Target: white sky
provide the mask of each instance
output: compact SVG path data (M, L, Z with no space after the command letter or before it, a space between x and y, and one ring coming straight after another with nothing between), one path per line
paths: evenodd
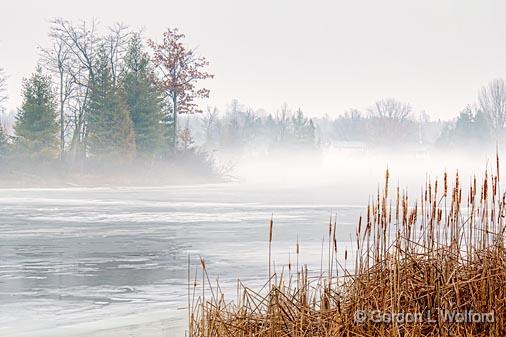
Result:
M363 109L382 97L393 97L409 102L418 110L424 110L433 116L446 118L455 116L465 105L474 102L479 88L493 78L506 77L506 0L355 0L351 1L237 0L177 0L139 0L133 1L79 0L0 0L0 66L8 73L9 109L19 107L21 80L34 70L38 59L37 46L47 44L48 21L58 16L73 20L97 18L104 26L120 21L135 28L144 27L146 36L158 38L166 27L178 27L187 35L189 44L198 47L200 52L210 60L215 79L208 83L212 97L205 103L223 108L235 97L247 106L274 111L284 102L293 107L300 107L310 115L336 115L351 107Z

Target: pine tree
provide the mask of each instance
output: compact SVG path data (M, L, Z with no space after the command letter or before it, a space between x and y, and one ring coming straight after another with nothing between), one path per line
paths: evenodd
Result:
M10 145L9 142L9 137L3 126L0 123L0 158L3 157L8 154Z
M311 147L314 146L315 140L315 127L312 120L304 116L304 115L301 109L298 109L296 113L292 118L293 132L294 141L300 146L307 146Z
M27 80L24 80L23 89L23 104L16 117L15 129L15 140L16 146L20 152L36 158L55 158L58 153L58 126L55 94L52 89L50 77L43 74L41 67Z
M8 151L9 147L9 137L0 121L0 157L2 157L6 155ZM5 88L5 78L3 74L3 70L4 69L0 68L0 116L2 115L5 110L3 104L7 99L7 97L5 93L6 89Z
M164 143L164 135L167 131L163 122L164 118L163 103L163 94L153 81L153 71L150 66L150 62L149 55L143 50L142 41L139 35L135 33L130 42L128 52L126 56L126 66L127 72L123 82L123 87L127 105L128 105L135 135L136 148L138 155L143 156L153 157L161 153Z
M117 157L128 159L132 157L135 153L135 137L128 107L123 94L115 85L112 76L112 71L108 56L103 48L99 53L96 66L95 75L91 82L91 88L89 101L87 127L89 151L92 155L102 157Z

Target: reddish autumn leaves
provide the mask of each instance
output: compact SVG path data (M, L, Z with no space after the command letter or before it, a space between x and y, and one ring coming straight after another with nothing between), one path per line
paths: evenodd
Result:
M163 40L159 43L149 39L148 43L153 51L153 63L157 70L157 81L172 102L174 125L174 133L177 134L177 114L202 112L196 104L196 100L200 98L207 98L209 95L209 89L196 87L199 81L215 77L205 70L210 63L203 57L198 55L194 49L187 48L183 42L185 35L181 33L176 29L168 29L163 35Z
M177 115L183 113L195 113L202 112L195 101L199 98L207 98L209 95L209 89L196 87L199 81L215 77L205 70L210 63L204 57L197 55L194 49L188 49L183 42L185 35L181 33L176 29L168 29L163 35L163 40L159 43L149 39L148 43L153 51L152 61L157 71L157 82L167 95L172 102L173 134L174 143L176 143L178 133L177 126Z

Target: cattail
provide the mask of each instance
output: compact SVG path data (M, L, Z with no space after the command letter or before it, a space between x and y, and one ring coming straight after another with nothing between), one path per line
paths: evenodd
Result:
M400 204L400 190L399 186L397 186L396 203L396 220L397 224L399 222L399 218Z
M271 264L272 252L272 248L273 228L273 214L271 214L271 217L269 221L269 255L268 260L269 258L268 265L269 263L268 269L268 273L269 273L268 277L269 281L269 291L271 288L271 274L272 276L271 269Z
M337 247L336 232L336 224L334 224L333 239L334 252L337 252Z
M273 238L273 215L271 215L271 217L269 221L269 243L271 243Z
M362 221L362 215L360 215L358 224L357 233L356 231L356 236L357 250L361 249L360 248L360 237Z
M385 172L385 186L384 195L386 199L388 196L389 177L389 169L387 168Z
M447 197L448 188L447 173L445 170L444 175L444 197Z
M269 290L266 296L263 290L255 291L238 283L237 303L227 304L220 289L216 296L209 281L210 298L204 298L204 294L192 304L189 319L189 337L206 337L247 336L251 337L280 336L394 336L427 336L439 333L454 336L506 336L504 315L506 268L504 261L504 228L502 224L506 194L500 194L498 176L492 175L489 183L487 171L483 180L470 179L467 218L462 206L462 188L457 171L455 183L449 182L445 171L442 187L438 181L426 181L420 192L420 208L417 199L410 203L409 191L397 189L397 220L393 234L390 230L394 216L392 209L393 198L386 198L385 193L371 196L367 208L367 221L360 216L356 229L357 249L350 257L356 265L353 272L347 270L348 249L344 246L344 264L334 255L330 256L337 269L341 268L347 277L337 279L333 286L332 269L329 270L330 279L322 270L327 233L323 232L319 275L309 277L307 264L298 270L299 239L297 235L297 284L284 281L282 268L278 282L276 270L270 275L273 217L269 222ZM356 324L351 318L359 308L387 312L408 312L419 313L441 309L451 312L467 308L479 308L495 313L499 319L490 324L448 324L440 332L437 326L423 321L416 324ZM332 253L336 252L337 218L332 225L332 217L329 226L329 240L334 246ZM445 198L443 206L437 194L439 189ZM207 275L205 261L201 258L202 271ZM292 266L290 249L288 255L288 271ZM476 203L479 191L482 199L480 203ZM447 197L452 198L447 208ZM390 215L386 210L390 203ZM198 267L196 265L195 288ZM274 288L270 283L273 278Z
M332 230L332 215L330 215L329 224L328 231L328 235L330 241Z
M476 187L477 181L476 176L473 176L473 190L476 194L476 189L477 191Z
M500 170L499 157L497 143L496 146L496 175L499 182L500 179Z
M299 255L300 251L299 244L299 237L297 234L296 251L296 264L297 282L297 289L300 289L299 265Z
M488 178L487 171L485 171L485 177L483 187L483 195L482 199L485 201L487 200L488 194Z

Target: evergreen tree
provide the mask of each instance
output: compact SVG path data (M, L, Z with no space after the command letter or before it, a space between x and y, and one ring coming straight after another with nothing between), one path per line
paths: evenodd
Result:
M123 82L123 86L127 105L128 105L135 135L136 150L139 155L153 157L160 153L164 144L164 135L168 131L163 123L164 118L163 103L163 94L153 81L153 72L150 66L150 62L149 55L143 50L142 41L138 33L130 39L129 48L125 59L127 72Z
M7 100L6 89L6 79L4 73L3 68L0 68L0 112L1 114L4 110L4 108L3 103Z
M50 77L43 74L40 66L35 73L27 80L24 80L23 89L23 104L16 117L16 121L14 129L16 137L15 142L20 152L39 158L53 158L57 156L58 152L58 128L56 104L56 100L51 85L51 81Z
M89 100L87 127L89 149L91 154L97 156L106 156L110 157L115 156L123 158L131 158L135 153L135 138L132 123L129 112L128 106L121 91L114 83L112 75L112 71L108 56L104 49L101 49L98 57L94 76L91 82L91 88Z
M474 125L477 138L478 138L486 142L491 140L491 136L492 132L490 125L490 121L488 117L483 111L479 110L475 113L474 120Z
M492 132L487 115L481 111L474 113L470 106L468 106L461 111L455 122L454 126L449 125L444 129L437 142L441 145L462 146L480 146L490 141Z
M6 132L2 124L1 123L1 118L0 120L0 157L3 157L7 153L9 145L9 137ZM6 89L5 88L5 78L3 74L3 70L4 69L0 68L0 118L5 110L3 104L7 99L7 97L5 94Z
M315 140L315 127L312 120L304 116L304 115L301 109L298 109L296 113L291 120L293 128L293 133L294 141L299 145L306 146L310 146L308 147L314 146Z
M0 123L0 158L6 156L9 151L10 144L9 143L9 137L4 128Z
M476 131L474 127L474 116L472 111L470 107L467 107L463 110L462 110L457 118L455 128L452 136L454 140L459 143L464 143L467 139L472 138L475 136Z

